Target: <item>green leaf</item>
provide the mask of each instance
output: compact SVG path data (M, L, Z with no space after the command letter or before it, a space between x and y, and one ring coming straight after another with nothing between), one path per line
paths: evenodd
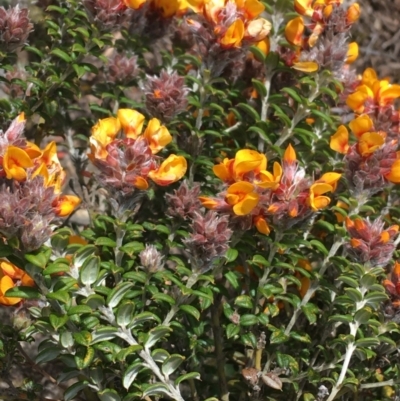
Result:
M128 356L129 356L140 350L141 350L144 348L140 345L132 345L128 347L120 350L117 354L116 359L121 362L124 362Z
M285 92L286 93L298 103L300 104L304 101L302 99L296 91L295 89L286 87L281 89L281 92Z
M55 359L60 355L61 351L60 347L56 346L51 346L44 349L39 352L35 359L36 363L38 364L51 361Z
M89 383L85 380L86 381L79 381L76 383L75 383L66 389L64 393L64 399L65 401L69 401L73 399L80 391L87 387Z
M260 96L260 97L264 97L267 95L267 91L265 87L264 83L254 78L252 78L252 83L257 92Z
M239 103L236 107L242 110L247 114L255 121L259 121L260 119L260 117L257 111L251 106L245 103Z
M364 307L356 312L354 316L354 320L360 324L364 324L368 323L369 320L372 315L372 310L368 307Z
M116 321L118 325L123 327L128 326L131 322L133 318L133 312L135 308L135 304L131 301L127 301L119 307L116 316Z
M311 303L307 303L306 305L301 306L301 308L303 312L308 320L310 324L314 324L316 322L317 318L317 314L319 311L318 307L315 305Z
M91 347L88 347L84 348L80 348L76 354L75 354L74 358L76 365L79 370L82 370L88 367L92 362L94 358L95 354L95 350Z
M98 278L99 273L100 269L100 259L98 256L90 255L85 261L79 271L80 281L81 279L82 284L86 286L90 286L94 283L95 283Z
M201 319L200 318L200 313L197 308L194 307L190 305L182 305L178 308L181 310L193 316L197 320Z
M305 333L301 334L296 332L291 332L290 335L290 337L295 339L301 342L307 343L311 343L311 339L309 335Z
M226 258L228 263L236 260L238 256L238 251L235 249L229 248L225 255L225 259Z
M73 306L69 308L67 312L68 316L70 316L76 314L84 314L91 313L94 311L89 306L85 305L76 305L78 306Z
M30 287L24 286L20 286L18 287L14 287L6 291L5 296L8 297L13 298L15 297L27 299L36 299L40 298L41 294L40 293L37 289Z
M61 302L66 304L67 303L70 301L70 296L68 292L63 290L58 290L58 291L50 293L49 293L45 296L50 299L54 299Z
M144 367L142 362L135 362L129 366L126 370L123 377L122 381L123 387L127 390L128 390L138 374Z
M172 331L171 327L165 326L159 326L150 330L147 340L145 344L145 348L148 349L155 345L160 339L164 337Z
M100 237L96 239L95 244L95 245L100 246L104 246L114 248L116 247L116 242L110 238L106 237Z
M245 327L254 325L258 323L258 319L256 315L249 314L245 314L240 317L240 325Z
M368 337L360 339L359 339L355 341L355 345L358 347L375 347L379 345L380 345L380 341L378 337Z
M226 334L228 339L229 339L239 334L240 330L240 326L239 326L235 324L231 323L227 325L226 330Z
M165 376L169 377L181 364L184 360L186 358L178 354L173 354L163 362L161 370Z
M119 303L127 293L133 285L133 283L127 282L123 282L119 284L118 284L110 293L107 298L107 303L110 308L113 308L119 304Z
M201 375L197 372L191 372L178 377L175 381L175 385L177 386L182 382L186 380L201 380Z
M52 312L49 317L50 324L52 325L55 330L57 330L65 325L68 320L68 316L64 315L60 316L58 316Z
M299 370L298 362L290 355L277 352L276 354L276 358L278 365L282 368L287 368L291 369L294 375L298 375L297 374Z
M58 48L51 51L50 54L52 54L60 58L65 61L65 62L70 63L72 62L72 58L66 53L60 49L59 50Z
M45 268L48 261L48 258L43 251L39 253L35 254L25 254L24 256L27 261L40 268L43 269Z
M129 328L133 328L150 320L154 320L159 322L160 320L157 315L154 314L150 312L144 312L137 315L133 318L132 322L129 326Z
M230 271L225 274L225 278L227 279L234 289L236 289L236 290L240 288L241 284L239 281L239 274L233 271Z
M40 50L35 47L31 46L25 46L24 49L25 50L27 51L35 54L41 58L45 57L44 56L44 55Z
M100 399L100 401L121 401L121 399L116 390L110 389L106 389L104 390L97 393L97 394Z
M89 346L91 344L92 340L92 335L90 332L83 330L74 333L73 336L76 342L81 345L85 346Z
M108 341L113 339L117 336L118 330L117 328L111 327L102 327L100 328L95 330L92 334L92 341L91 343L92 345L102 341Z
M146 388L143 393L142 398L158 395L166 395L170 397L172 396L169 392L168 388L165 384L161 383L155 383L157 384L152 384L146 387Z
M251 309L253 308L253 304L252 299L250 296L246 295L241 295L236 298L234 304L240 307Z
M355 302L361 302L363 299L363 297L361 293L358 289L354 288L345 288L345 292L348 297Z
M73 263L79 270L87 258L97 253L97 248L93 245L87 245L82 247L74 254Z
M166 302L171 305L177 304L176 303L175 299L168 295L163 293L156 293L152 295L152 299L156 301L159 301Z
M273 344L279 344L288 341L289 337L289 336L285 334L283 330L277 330L272 333L271 334L270 339L270 343Z
M64 263L51 263L53 264L49 264L42 272L43 276L47 276L55 274L69 272L70 270L70 266Z
M161 349L156 349L152 351L151 355L153 359L157 362L162 363L171 355L164 349L159 348Z
M316 240L311 240L310 243L312 246L321 252L326 256L327 256L329 252L328 251L326 248L320 241Z
M270 264L263 256L259 255L255 255L252 260L253 263L264 266L269 266Z
M57 12L64 15L65 14L69 11L68 10L61 7L59 7L54 5L50 5L46 8L46 12L50 12L52 11Z

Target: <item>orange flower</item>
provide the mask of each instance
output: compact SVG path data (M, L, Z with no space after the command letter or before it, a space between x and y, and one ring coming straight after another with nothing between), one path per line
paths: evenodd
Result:
M331 136L330 141L330 147L331 149L343 154L347 154L347 153L349 149L349 134L347 128L343 125L341 125L333 136Z
M297 160L295 151L291 144L289 144L284 153L283 160L288 164L292 164L296 162Z
M159 168L155 171L151 171L148 176L158 185L165 186L175 182L181 179L185 175L187 168L187 163L185 158L181 156L174 155L170 155L167 159L163 161Z
M303 62L295 62L292 67L292 68L302 72L311 73L316 71L319 69L319 65L315 62L309 61L305 61Z
M373 129L373 122L371 118L366 114L364 114L359 116L355 119L350 122L349 125L350 128L356 137L359 138L365 133L367 132L371 132Z
M267 36L271 29L271 23L263 18L262 18L257 19L252 21L247 25L244 37L247 39L254 41L258 41L258 42L262 40Z
M346 63L349 64L353 63L358 57L359 55L359 47L357 43L355 42L351 42L349 45L348 50L346 56Z
M254 186L248 182L241 181L231 185L228 189L226 194L225 200L229 205L233 206L233 212L237 215L241 216L249 214L257 205L259 200L259 195L254 192Z
M123 0L123 1L128 8L132 8L132 9L136 10L142 7L146 2L146 0Z
M256 182L257 186L261 188L269 188L275 191L278 187L281 180L283 171L281 166L278 162L274 162L273 169L273 173L271 173L266 170L261 170L259 176L261 180L262 181Z
M236 47L240 47L242 40L244 36L245 29L243 21L239 19L238 19L232 23L226 32L222 37L220 41L221 45L227 48Z
M33 167L33 163L31 159L27 153L23 150L17 147L13 146L9 146L4 154L3 159L3 167L5 172L8 179L14 179L18 181L24 181L27 177L26 168Z
M35 283L33 279L24 271L8 261L4 259L0 259L0 268L3 274L10 277L11 279L16 280L20 280L22 285L31 287L35 286Z
M91 133L90 141L91 153L89 154L89 158L105 159L107 156L106 146L113 141L116 137L121 128L121 125L119 120L113 117L103 119L99 120L97 124L93 126Z
M253 222L259 232L266 235L269 235L271 231L271 229L270 227L264 218L264 217L259 215L259 216L254 217Z
M324 183L314 183L310 188L309 200L308 201L310 206L313 211L318 211L318 210L326 207L330 202L330 198L326 196L323 196L324 193L332 191L332 186L328 184Z
M355 22L359 19L360 15L360 7L358 3L354 3L348 8L346 16L346 20L348 24L351 24Z
M143 136L148 142L153 154L156 154L172 141L172 137L168 130L165 126L161 125L159 120L153 117L149 122L147 127L143 135Z
M287 41L291 44L295 46L301 46L302 42L303 35L305 27L304 24L302 17L298 17L293 19L288 22L285 28L285 37Z
M143 115L135 110L129 109L119 109L117 113L117 118L123 130L126 137L129 138L136 139L141 134L145 118Z
M375 132L368 132L364 134L363 134L359 140L358 146L358 150L359 152L362 156L366 156L374 152L378 149L383 145L385 141L383 137L379 134Z
M81 202L81 201L77 196L69 195L63 195L59 197L53 202L53 206L55 210L55 212L58 216L63 217L69 216L73 211Z
M15 283L14 282L9 276L6 275L0 278L0 304L10 306L14 305L18 303L22 300L22 298L14 297L6 297L5 294L8 290L15 287Z
M344 202L339 200L336 204L336 206L340 208L345 210L349 210L349 206L348 204ZM338 212L336 212L334 213L339 224L345 221L345 217L341 214Z
M400 159L397 159L392 165L389 173L385 175L385 178L389 181L396 184L400 183Z

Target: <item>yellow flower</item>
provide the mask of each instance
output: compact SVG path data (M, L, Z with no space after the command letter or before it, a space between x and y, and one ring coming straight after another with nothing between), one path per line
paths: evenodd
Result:
M400 183L400 159L397 159L393 164L389 173L385 175L385 178L389 181L396 184Z
M161 186L165 186L175 182L181 179L185 175L187 168L187 163L185 158L181 156L174 155L170 155L160 166L157 170L150 172L148 176L157 184Z
M294 3L294 7L297 13L301 14L302 15L306 15L310 17L313 15L314 10L312 6L313 0L295 0Z
M233 22L222 37L220 41L221 45L227 48L236 47L240 47L243 37L244 37L245 29L243 21L239 19L238 19L234 22Z
M24 181L27 177L26 168L33 167L33 163L31 159L27 153L23 150L17 147L13 146L9 146L4 154L3 159L3 168L5 172L8 179L14 179L18 181Z
M304 25L303 18L301 17L296 17L288 22L285 28L285 37L288 42L293 45L297 46L301 46L302 42L303 35L305 27Z
M310 206L313 211L318 211L318 210L326 207L330 202L330 198L326 196L323 196L324 193L332 191L332 186L326 183L314 183L310 188L310 192L308 201Z
M282 175L282 168L280 164L276 162L274 162L273 169L273 173L268 172L267 170L260 171L259 178L262 180L257 182L256 181L256 185L261 188L268 188L274 191L278 188Z
M53 207L57 216L62 217L66 217L70 215L73 211L81 202L81 201L77 196L71 195L62 195L55 200L53 204Z
M229 205L233 206L233 211L236 215L240 215L240 216L249 214L257 205L259 200L259 195L254 192L254 186L248 182L241 181L231 185L228 189L226 195L225 200Z
M346 63L349 64L353 63L358 57L359 55L359 47L357 43L355 42L351 42L349 45L348 50L346 56Z
M15 283L14 282L9 276L6 275L0 278L0 304L10 306L14 305L18 303L22 300L22 298L14 297L6 297L5 294L8 290L15 287Z
M343 174L341 174L334 172L330 172L323 174L321 178L315 182L320 183L324 183L328 184L332 186L332 190L330 191L334 192L336 190L338 181L339 181L342 175Z
M107 156L106 146L113 141L116 137L121 128L121 125L118 119L113 117L103 119L99 120L92 128L90 140L91 153L89 156L91 159L96 158L101 159L105 159Z
M343 154L347 154L349 147L349 134L347 128L343 125L341 125L333 136L331 136L330 141L330 147L331 149Z
M258 0L235 0L236 6L237 4L238 9L244 13L246 19L249 20L253 19L260 15L264 10L265 8L263 4Z
M336 206L340 208L345 210L349 210L349 206L348 204L344 202L339 200L336 204ZM334 213L338 222L341 223L344 221L345 221L345 217L340 213L338 212L336 212Z
M289 144L284 153L283 160L288 164L293 164L297 160L295 151L291 144Z
M351 24L355 22L359 19L360 15L360 7L358 3L353 3L348 9L346 15L346 20L348 24Z
M358 150L359 152L362 156L366 156L374 152L378 149L383 145L385 141L382 135L379 134L375 132L368 132L363 134L359 140L358 146Z
M302 62L295 62L292 67L294 69L302 72L311 73L316 71L319 69L319 65L315 62L309 61L304 61Z
M268 235L270 234L271 230L270 226L268 224L265 219L261 216L256 216L253 221L258 231L263 234Z
M215 199L203 196L201 196L198 198L204 207L208 209L214 209L218 206L219 202L216 200Z
M129 138L136 139L141 134L145 118L143 115L135 110L129 109L118 109L117 117L120 123L126 137Z
M2 272L2 274L10 277L11 279L16 280L20 280L22 285L27 286L35 286L35 283L33 279L24 271L8 261L4 259L0 259L0 268Z
M253 150L248 149L244 149L238 151L235 156L234 163L232 168L234 172L236 178L240 179L243 175L252 171L258 171L266 169L267 161L265 155Z
M153 154L156 154L172 141L172 137L166 127L161 125L159 120L153 117L149 122L147 127L143 135L143 136L148 142Z
M358 117L350 122L349 125L350 128L356 137L359 138L365 133L367 132L371 132L373 129L373 122L370 117L366 114L363 114Z
M265 56L269 54L270 50L270 42L269 37L267 37L265 38L257 43L256 42L256 47L261 50L261 51Z
M131 8L136 10L143 6L146 2L146 0L123 0L125 4L128 8Z

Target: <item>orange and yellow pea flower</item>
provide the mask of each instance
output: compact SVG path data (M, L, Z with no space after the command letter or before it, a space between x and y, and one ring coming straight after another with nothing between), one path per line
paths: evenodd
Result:
M242 181L233 184L227 189L227 193L225 199L226 203L233 206L233 212L237 215L241 216L249 214L257 205L259 200L259 196L254 190L254 185L248 182Z
M14 179L17 181L25 181L27 177L26 168L30 168L34 165L32 160L26 151L20 148L13 146L8 146L4 154L3 159L3 168L6 174L7 179Z
M54 209L57 216L62 217L66 217L70 215L81 202L80 198L76 196L72 195L64 195L57 197L52 206Z
M165 159L162 163L158 169L150 172L148 175L155 183L161 186L166 186L179 180L185 175L187 168L187 163L186 159L182 156L172 155Z
M380 107L393 103L394 100L400 97L400 85L394 84L392 85L387 79L379 80L375 71L371 68L367 68L363 73L361 82L354 92L347 97L346 102L351 109L357 113L363 113L365 109L365 104L367 100L374 102L374 104Z
M8 290L15 287L18 281L22 286L34 286L35 284L32 278L24 271L20 269L8 261L0 258L0 304L3 305L11 306L15 305L20 302L23 298L15 297L8 297L5 295Z
M172 141L172 137L166 127L161 125L160 121L156 118L152 118L149 122L147 127L143 135L143 136L148 142L153 154L157 153L170 143Z

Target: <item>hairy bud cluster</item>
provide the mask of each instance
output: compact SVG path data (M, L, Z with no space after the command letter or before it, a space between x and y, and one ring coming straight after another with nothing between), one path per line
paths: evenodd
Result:
M16 7L12 7L7 10L3 7L0 7L0 46L4 47L5 50L12 51L25 44L30 32L33 30L33 26L28 17L28 8L20 8L18 4Z
M122 54L115 54L110 60L108 66L107 74L107 78L109 82L118 83L127 83L137 76L139 72L139 68L137 62L137 56L128 57Z
M149 114L165 122L168 122L180 112L186 109L188 103L187 99L187 95L189 91L188 87L184 84L184 78L180 76L175 72L169 73L165 70L161 72L160 77L153 77L147 76L147 79L144 84L145 102Z
M195 212L199 211L201 207L201 203L198 199L200 192L200 183L195 183L190 189L186 181L181 183L178 189L174 190L173 194L169 193L166 194L166 198L168 206L167 215L174 218L184 219L193 218Z
M195 212L194 217L191 223L191 232L188 238L184 240L184 242L195 259L197 266L203 269L208 268L213 259L224 255L229 247L228 243L232 235L232 230L228 227L229 223L229 215L219 215L211 210L203 214L199 212Z
M384 229L384 222L379 218L371 222L367 219L364 220L359 218L352 220L348 218L346 220L346 227L351 237L348 248L353 255L356 261L363 264L368 263L374 267L384 266L389 262L395 249L394 240L398 234L399 226L394 225L385 230Z

